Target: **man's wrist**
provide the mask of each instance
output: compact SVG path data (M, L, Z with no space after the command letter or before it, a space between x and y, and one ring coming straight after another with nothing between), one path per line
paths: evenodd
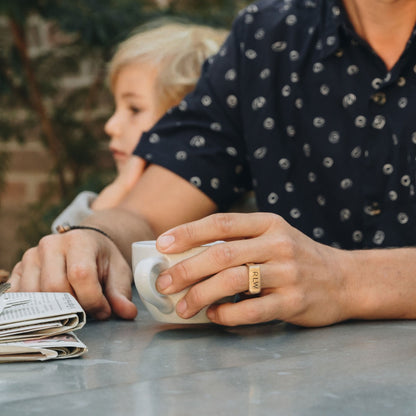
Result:
M103 235L112 241L113 241L109 234L104 231L101 229L96 227L84 225L77 225L73 226L64 224L65 225L57 225L56 227L56 231L61 234L65 233L72 230L89 230L97 232Z

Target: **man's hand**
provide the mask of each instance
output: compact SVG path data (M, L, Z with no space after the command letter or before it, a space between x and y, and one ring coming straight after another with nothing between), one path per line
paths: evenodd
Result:
M161 293L175 293L197 282L177 305L177 313L184 318L191 317L205 306L212 305L208 310L208 317L215 323L226 325L250 324L277 319L304 326L323 326L349 319L416 319L416 264L414 260L416 249L412 247L347 251L319 244L291 226L280 216L268 213L247 214L217 214L173 228L160 236L157 241L158 250L165 253L181 252L195 246L222 239L224 244L216 244L199 254L174 265L159 276L157 286ZM259 296L246 296L249 281L247 263L254 263L260 266L261 282L261 292ZM214 304L220 299L242 292L245 300L236 303Z
M158 238L158 249L166 253L172 253L186 250L192 247L217 240L225 240L225 243L213 245L200 254L185 260L165 271L159 277L157 283L158 290L162 293L171 293L178 292L193 283L198 282L177 305L177 313L185 318L192 316L205 306L211 305L225 297L247 292L249 283L247 263L254 263L260 266L261 280L261 296L244 296L245 300L235 303L228 303L211 306L207 315L213 322L226 325L250 324L277 319L305 326L318 326L331 324L348 318L348 297L341 265L344 257L349 256L347 252L320 244L312 240L291 226L279 216L266 213L252 214L215 214L204 219L176 227ZM171 240L171 245L163 244Z
M132 274L129 266L115 245L111 240L92 230L72 230L63 234L45 236L40 241L38 246L27 250L22 259L14 268L9 281L12 285L11 291L32 291L69 292L74 295L88 314L100 320L109 318L112 312L123 319L134 319L137 313L137 308L131 301L131 292Z
M110 235L113 241L93 230L72 230L64 234L50 235L41 239L37 247L28 250L13 270L11 280L14 291L67 291L73 293L87 312L98 319L107 319L113 312L124 319L133 319L137 313L136 307L131 301L131 293L132 273L129 266L131 255L131 245L134 241L151 240L157 235L171 227L209 214L216 208L215 204L196 187L172 172L157 165L150 165L120 205L111 209L94 211L81 225L98 228Z

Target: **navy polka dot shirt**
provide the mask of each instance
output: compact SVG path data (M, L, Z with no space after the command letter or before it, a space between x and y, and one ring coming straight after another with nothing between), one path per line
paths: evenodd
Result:
M246 191L254 189L259 210L281 215L292 225L319 242L348 249L414 245L416 241L416 48L414 31L396 65L389 71L367 43L355 34L340 0L263 0L249 6L237 17L230 35L218 54L204 64L202 76L195 90L165 116L154 129L143 135L135 153L154 163L164 166L188 180L215 201L220 210L225 210Z

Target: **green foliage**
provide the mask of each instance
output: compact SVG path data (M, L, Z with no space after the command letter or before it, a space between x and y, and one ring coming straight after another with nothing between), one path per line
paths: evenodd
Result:
M112 99L105 83L105 65L111 57L115 46L141 24L154 18L171 16L185 18L194 22L229 28L238 10L249 3L243 0L172 0L166 8L160 9L153 0L0 0L0 19L7 24L0 25L0 142L14 139L23 143L28 137L38 138L49 152L52 162L51 181L40 201L31 207L31 223L22 227L27 243L34 244L42 234L49 231L49 224L57 213L82 189L93 189L90 179L96 177L96 191L101 188L108 177L108 170L98 165L98 156L107 139L103 131L104 122L112 109ZM34 16L43 19L47 24L50 47L30 49L33 28L30 23ZM0 197L7 165L7 154L0 152ZM91 75L88 82L74 87L69 80L79 80L81 75ZM57 196L61 203L56 205Z
M250 3L249 1L245 0L238 1L234 0L178 0L170 2L166 10L167 15L179 16L187 18L192 21L198 23L211 25L215 27L221 27L230 28L233 20L239 10Z

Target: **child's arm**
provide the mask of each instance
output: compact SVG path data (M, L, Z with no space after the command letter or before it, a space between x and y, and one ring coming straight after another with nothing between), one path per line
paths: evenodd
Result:
M112 183L106 186L92 203L90 207L94 210L101 210L111 208L117 206L120 202L132 188L141 176L146 166L146 160L136 156L132 156Z

